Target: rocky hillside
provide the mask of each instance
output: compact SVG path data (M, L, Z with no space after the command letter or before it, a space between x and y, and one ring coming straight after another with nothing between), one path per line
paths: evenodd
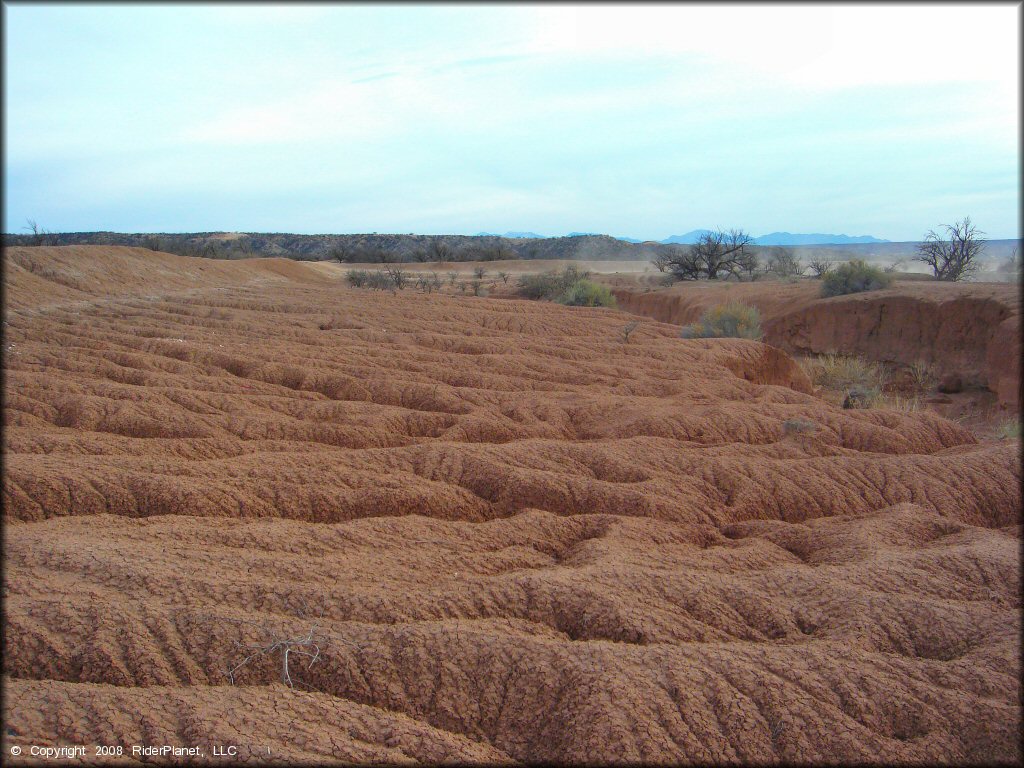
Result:
M281 257L303 260L340 260L356 262L409 261L469 261L517 258L528 259L587 259L648 260L666 246L656 243L632 244L604 235L588 235L554 238L511 238L492 235L481 236L393 234L341 234L305 235L281 233L228 233L222 232L165 234L90 232L48 233L41 235L4 235L4 245L114 245L140 247L182 255L216 258Z

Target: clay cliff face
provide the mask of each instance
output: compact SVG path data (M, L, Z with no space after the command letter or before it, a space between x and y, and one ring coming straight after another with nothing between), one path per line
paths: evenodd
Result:
M10 249L5 270L4 398L5 720L8 744L119 743L238 744L250 760L432 762L1018 762L1021 469L1016 443L979 444L966 429L930 413L840 410L813 396L801 370L779 349L743 340L681 340L675 325L645 321L623 342L624 313L532 302L352 289L313 267L270 260L218 264L130 249ZM286 686L280 650L251 657L253 647L304 636L316 641L317 659L292 654Z
M967 386L985 387L996 393L1001 405L1014 411L1019 408L1020 364L1020 292L1015 285L896 282L891 289L819 299L820 284L806 281L798 284L685 284L670 289L647 292L628 287L626 280L613 290L621 308L666 322L682 324L694 322L705 309L723 300L736 299L760 308L766 342L793 354L819 354L833 352L866 357L871 360L908 365L919 362L932 364L938 375L958 375Z

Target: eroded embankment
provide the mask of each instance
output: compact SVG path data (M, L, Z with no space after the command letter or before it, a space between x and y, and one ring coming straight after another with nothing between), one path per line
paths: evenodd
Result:
M628 286L628 280L619 278L614 293L621 309L665 322L684 324L696 321L704 310L722 301L736 299L760 309L766 342L794 354L820 354L830 352L862 356L875 361L908 365L920 362L931 364L939 376L958 375L966 386L986 387L995 393L1003 407L1019 408L1020 364L1020 295L1017 286L1000 284L952 284L897 281L891 289L824 299L819 298L820 283L806 280L796 284L763 283L745 284L684 284L673 288L646 292Z
M644 320L624 342L625 313L439 294L370 292L304 274L263 279L266 262L222 265L240 271L209 288L198 278L164 293L148 272L155 254L123 255L146 292L102 298L102 260L58 253L94 287L87 297L63 295L62 263L40 248L22 274L8 270L4 360L5 712L8 744L239 744L252 760L486 762L1019 762L1020 468L1016 444L978 444L967 430L932 414L842 410L810 395L807 379L783 352L750 341L678 339L678 326ZM283 686L280 649L242 663L255 645L308 637L315 641L318 659L291 655L293 690Z

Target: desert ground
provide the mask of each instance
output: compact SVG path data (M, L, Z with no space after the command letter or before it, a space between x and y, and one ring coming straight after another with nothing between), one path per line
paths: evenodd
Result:
M347 286L342 266L264 259L223 262L113 246L7 248L4 267L4 756L35 746L85 745L87 762L110 762L95 747L122 746L119 762L132 762L131 746L200 748L195 762L218 762L217 746L251 762L651 763L1020 763L1021 471L1019 439L999 440L932 409L845 409L815 390L797 357L839 350L899 365L923 359L1002 415L1018 409L1020 296L1016 286L897 283L886 291L820 300L812 283L656 287L643 265L591 265L615 291L619 310L517 300L501 279L486 298L458 291L374 291ZM767 341L680 339L678 327L727 294L761 308ZM493 276L552 264L484 264Z

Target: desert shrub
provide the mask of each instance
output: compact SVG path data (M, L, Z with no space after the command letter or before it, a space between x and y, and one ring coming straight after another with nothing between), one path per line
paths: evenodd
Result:
M631 334L639 325L639 321L633 321L628 323L622 327L621 331L623 338L623 343L628 343Z
M845 409L853 409L870 408L877 404L881 396L881 392L879 389L859 386L855 386L850 388L845 392L842 407Z
M877 400L877 404L885 408L905 412L917 412L922 410L921 400L916 395L908 397L893 393L883 396Z
M807 434L814 433L817 429L817 425L813 422L802 419L789 419L783 422L783 434L786 436L798 434Z
M364 270L349 270L346 274L346 280L351 286L359 288L365 286L369 279L369 274Z
M731 301L712 307L703 313L698 323L683 327L680 335L684 338L743 338L759 340L764 336L760 324L760 314L756 308L735 301Z
M410 280L408 273L400 267L389 267L385 269L385 274L390 281L393 288L403 291Z
M1015 418L1010 418L1005 420L997 427L996 434L997 438L1003 440L1019 440L1022 434L1021 423L1019 419Z
M387 290L391 288L393 284L391 279L388 275L381 271L376 271L369 274L366 282L367 286L375 290Z
M473 268L473 273L474 277L478 280L482 280L486 275L487 271L486 267L478 266Z
M856 386L881 389L885 381L885 370L878 364L859 357L830 353L814 358L808 358L801 361L801 366L814 385L830 389L842 390Z
M471 289L474 296L487 296L487 290L483 286L482 280L473 280L470 284Z
M569 290L574 283L588 278L590 273L571 265L560 272L556 271L551 271L539 274L521 276L518 281L518 295L530 299L556 300Z
M822 297L829 297L886 288L891 284L892 276L860 259L844 263L822 276Z
M922 360L920 360L908 366L908 372L911 383L916 391L926 392L932 389L937 383L937 377L933 365Z
M886 373L884 368L878 364L859 357L834 354L828 354L818 357L801 361L800 365L814 385L843 393L843 408L868 408L878 404L886 381Z
M557 299L558 303L570 306L605 307L615 307L615 298L607 287L582 278L574 283Z

